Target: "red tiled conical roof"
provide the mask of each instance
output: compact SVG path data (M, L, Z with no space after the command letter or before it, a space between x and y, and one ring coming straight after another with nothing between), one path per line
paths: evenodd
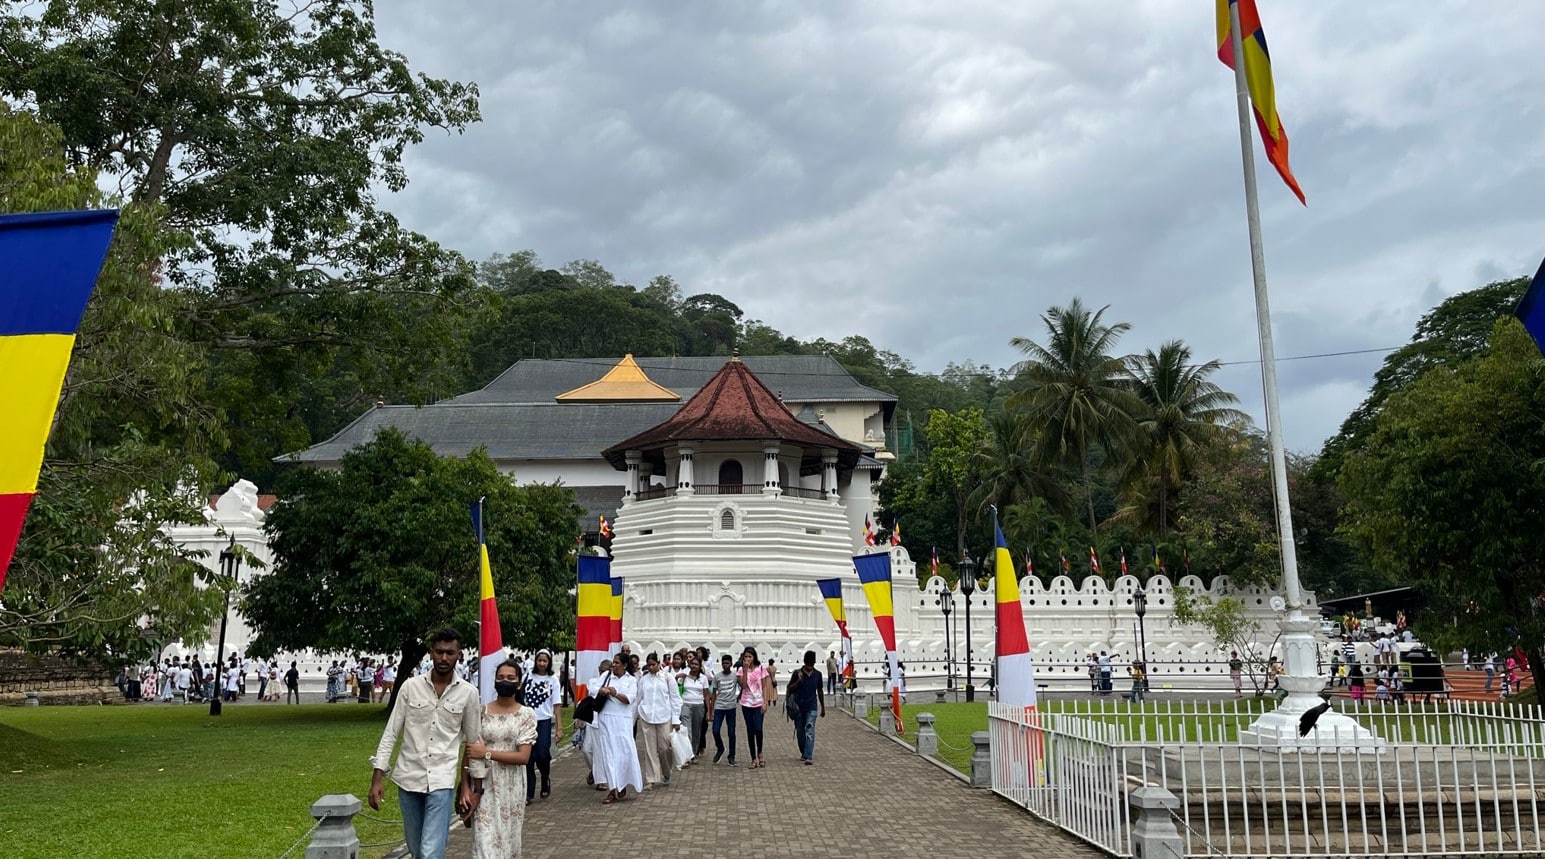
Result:
M668 420L603 451L603 455L618 469L625 469L625 453L630 450L643 451L648 459L658 459L663 448L684 442L775 440L805 448L807 457L818 461L820 448L837 450L839 467L852 468L863 450L860 446L797 419L781 401L738 358L728 362Z

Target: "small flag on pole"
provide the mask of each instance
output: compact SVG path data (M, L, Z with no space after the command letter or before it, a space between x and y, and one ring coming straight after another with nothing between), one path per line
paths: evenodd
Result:
M902 538L899 517L893 522L890 538L890 543L893 547L901 545Z
M1030 550L1027 549L1025 567L1025 576L1034 576L1033 559Z
M1515 310L1515 315L1522 323L1541 351L1545 353L1545 261L1542 261L1540 268L1529 285ZM0 575L3 575L3 566L0 566Z
M1064 551L1059 552L1061 571L1065 574L1070 572L1070 563Z
M1120 566L1121 574L1124 576L1128 575L1128 563L1123 546L1120 551Z
M1091 570L1095 573L1100 573L1100 565L1094 548L1092 545L1089 550L1090 554L1090 564Z
M876 543L875 534L870 517L866 513L863 529L864 544L867 546L874 546Z
M480 585L480 657L478 674L480 698L485 705L496 697L494 689L494 675L498 665L505 659L498 609L495 598L490 560L484 532L483 499L481 498L471 506L471 514L479 551Z
M1160 573L1165 572L1165 564L1155 544L1153 548L1154 558L1154 563Z
M613 531L606 517L602 515L599 522L599 535L602 540L610 540L613 535Z
M1237 4L1241 27L1240 31L1246 84L1267 157L1289 188L1305 206L1306 198L1289 166L1289 141L1276 109L1271 61L1255 0L1217 0L1218 57L1228 68L1235 68L1234 48L1231 32L1230 6Z
M931 558L931 575L936 576L938 575L940 565L936 547L933 546Z

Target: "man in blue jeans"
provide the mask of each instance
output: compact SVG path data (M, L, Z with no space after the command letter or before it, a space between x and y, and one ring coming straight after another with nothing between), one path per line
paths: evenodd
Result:
M825 714L821 672L816 669L816 652L811 650L804 653L802 666L791 680L788 707L797 712L799 748L804 765L813 765L813 759L817 713L822 718Z
M736 766L735 749L739 688L736 674L733 670L733 658L726 653L721 659L721 672L714 676L712 688L713 700L712 733L716 749L712 763L717 765L725 753L725 746L721 737L721 725L727 723L729 739L728 746L728 766Z
M442 629L429 638L432 671L408 679L403 684L372 761L373 773L367 801L373 810L379 810L387 772L397 786L407 849L414 859L443 859L453 804L462 815L470 815L477 806L486 769L486 760L468 761L469 782L458 799L455 795L460 757L464 744L480 739L481 705L477 688L456 676L455 668L462 652L461 636L452 629ZM402 739L395 766L390 766L392 749Z

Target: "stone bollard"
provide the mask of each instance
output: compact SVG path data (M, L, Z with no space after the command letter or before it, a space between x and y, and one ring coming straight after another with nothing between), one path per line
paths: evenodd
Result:
M881 733L888 736L895 733L895 724L894 715L889 707L881 707L878 712L879 716L879 729Z
M916 715L917 726L916 737L916 749L919 754L937 757L939 748L938 736L934 727L935 716L927 712L922 712Z
M850 698L854 715L860 719L867 719L868 702L867 695L853 694Z
M935 690L936 699L936 703L941 704L946 703L947 690Z
M1181 859L1184 855L1184 843L1170 812L1179 806L1179 799L1167 789L1154 786L1144 786L1133 791L1129 797L1129 803L1135 811L1131 831L1132 855L1138 859Z
M970 785L974 787L991 788L992 784L992 767L990 734L986 731L977 731L972 734L971 739L974 747L971 762Z
M352 822L353 816L362 810L361 800L351 794L330 794L322 797L311 806L311 815L321 821L306 850L306 859L358 859L360 843Z
M35 691L27 691L22 706L27 707L36 707L40 705L39 697L39 693Z

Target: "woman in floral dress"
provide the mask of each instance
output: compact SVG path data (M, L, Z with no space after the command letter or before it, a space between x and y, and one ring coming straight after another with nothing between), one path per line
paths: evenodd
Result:
M467 745L468 760L483 759L487 764L488 771L483 783L484 792L476 808L474 820L474 859L515 859L522 855L522 832L526 801L526 766L537 735L536 712L520 703L522 669L518 662L509 659L494 670L496 698L484 707L480 740Z

